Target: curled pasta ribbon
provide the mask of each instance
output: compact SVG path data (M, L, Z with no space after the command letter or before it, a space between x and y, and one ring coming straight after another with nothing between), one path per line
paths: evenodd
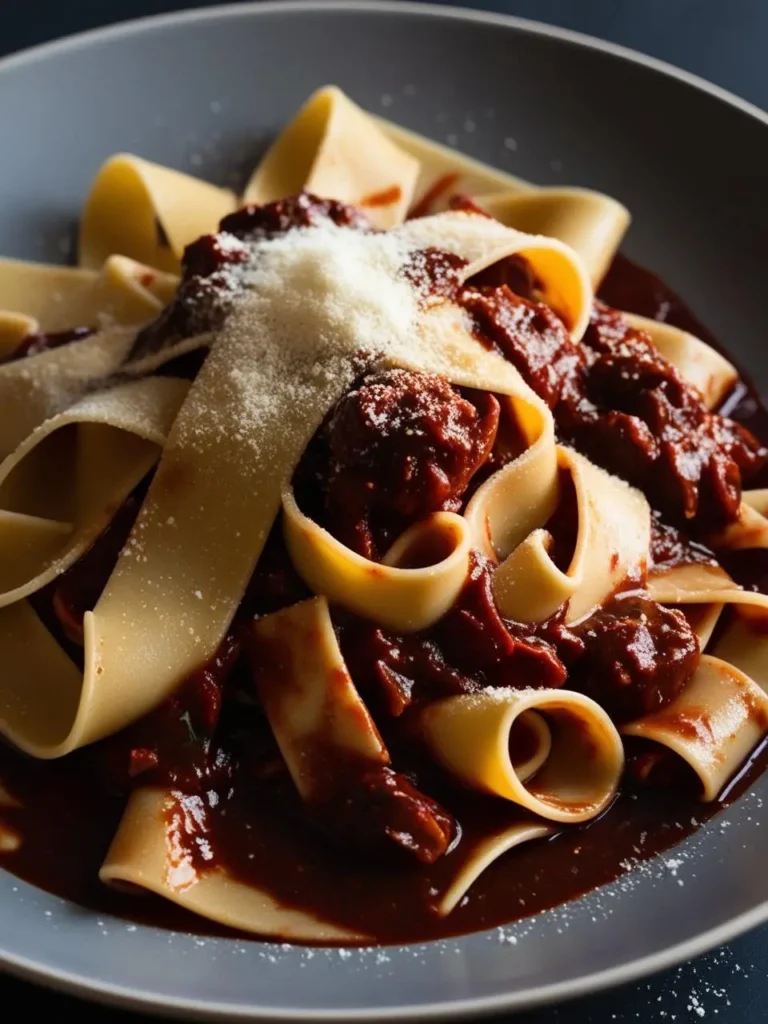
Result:
M554 423L548 410L516 403L516 412L527 413L529 446L515 459L484 482L470 500L465 511L465 517L473 534L473 546L495 561L507 555L523 542L530 533L545 523L556 509L559 495L557 467L557 450L554 440ZM517 421L524 423L525 419L519 416Z
M326 786L336 768L342 778L350 761L377 766L389 765L390 758L379 733L348 672L336 638L326 599L316 597L256 620L250 628L259 655L254 664L254 677L261 702L288 769L302 798L311 801L319 785Z
M79 327L96 327L112 321L122 324L142 325L155 318L175 292L178 282L175 275L160 272L125 256L108 255L97 270L48 265L8 259L0 260L0 338L8 339L8 347L3 347L2 354L9 355L26 335L37 332L55 333ZM10 347L13 338L17 344Z
M605 711L592 699L568 690L531 690L489 689L480 693L447 698L430 704L420 715L419 726L424 740L434 757L465 785L510 800L545 819L565 823L585 822L599 813L614 799L624 762L623 748L618 732ZM544 742L540 731L525 729L522 753L516 754L516 724L525 721L532 711L544 716L551 735L546 757L540 757L539 746ZM532 733L539 745L531 755L529 738ZM531 775L532 765L538 769Z
M580 256L569 246L555 238L529 234L506 227L480 214L462 211L453 211L409 221L397 230L398 235L412 250L434 246L462 257L468 264L463 271L463 278L467 279L502 259L515 255L525 258L529 263L537 280L543 300L562 318L573 340L580 340L588 324L592 302L592 288L586 268Z
M283 530L287 548L294 566L311 590L348 609L385 627L404 632L413 632L427 628L443 616L456 601L467 577L471 540L470 530L462 516L446 512L436 513L411 527L397 540L380 563L371 561L351 550L301 512L290 488L283 492Z
M472 498L465 512L476 540L491 557L502 560L494 573L493 589L497 605L503 616L523 622L543 622L567 601L566 621L573 624L587 616L620 586L632 572L642 583L650 540L650 510L642 493L603 471L569 448L557 447L558 466L569 473L575 490L578 527L575 549L567 571L559 569L549 556L550 535L542 528L555 509L558 498L557 475L547 478L548 487L538 489L539 500L532 503L528 489L530 466L514 461L484 482Z
M575 624L600 606L633 571L640 583L644 577L650 540L650 509L643 494L620 479L605 472L574 451L560 447L558 451L560 466L568 469L574 485L579 522L576 546L568 573L579 582L569 603L566 621Z
M539 529L534 531L497 567L493 577L492 587L496 606L504 617L520 622L538 623L546 621L564 604L571 599L580 582L581 574L574 571L563 572L553 562L549 553L553 538L546 530Z
M410 203L419 170L418 161L404 152L383 133L374 120L357 106L336 87L329 86L314 93L293 120L282 132L259 163L245 190L244 202L264 204L304 190L324 198L336 199L362 208L376 228L388 229L402 222Z
M174 841L174 826L183 827L182 821L184 813L194 813L195 809L181 806L172 792L153 788L138 789L132 796L100 872L101 882L117 887L138 887L157 894L193 913L232 928L266 937L280 937L283 941L316 942L363 941L367 935L342 927L282 902L265 888L251 882L244 883L217 866L198 873L189 856Z
M156 378L126 384L98 395L86 397L66 411L47 420L0 465L0 608L33 594L74 564L101 534L118 509L159 458L160 450L188 388L186 381Z
M700 392L708 408L713 409L718 405L738 378L738 372L732 364L713 348L695 336L669 324L628 313L622 314L633 327L648 334L661 354L676 367L685 381Z
M448 916L458 905L464 896L482 873L504 854L523 843L551 836L557 832L555 828L542 822L526 821L516 823L491 835L484 837L477 843L472 846L468 854L459 850L458 855L462 857L462 862L449 884L440 895L436 908L439 916Z
M119 253L163 271L178 273L184 248L201 235L215 231L220 220L235 209L236 199L231 191L219 188L199 179L128 154L117 154L105 162L96 175L86 201L80 226L79 255L81 267L96 268L112 253Z
M0 609L0 644L4 653L4 684L0 697L0 732L19 748L38 758L54 758L123 727L137 707L142 714L156 704L155 682L151 675L116 691L104 675L102 637L110 624L110 615L87 613L85 625L85 669L82 673L59 646L27 602L18 597L34 592L71 564L93 542L127 494L158 459L168 431L189 385L169 377L131 383L87 400L42 431L11 463L0 490L3 501L23 511L0 514L0 532L5 550L21 527L30 535L26 549L3 562L3 605ZM121 613L131 618L137 602L128 596ZM57 485L54 470L67 479L69 486ZM127 557L140 555L134 549ZM66 533L67 518L72 525Z
M763 688L768 688L768 639L765 628L768 614L768 595L739 587L721 566L693 563L651 573L648 579L648 590L651 597L659 602L681 605L684 610L694 609L694 625L702 647L710 641L714 627L724 607L731 606L735 611L718 640L713 653L744 672ZM768 523L757 509L764 509L768 494L765 490L743 493L739 520L725 529L717 540L717 546L735 549L768 547ZM701 624L696 626L697 616Z
M704 655L697 670L680 695L666 708L622 727L621 732L625 735L651 740L671 750L691 767L701 782L701 798L705 801L714 800L725 784L768 730L768 698L763 689L737 667L717 657Z
M630 212L613 198L590 190L577 188L539 188L526 191L507 192L476 196L474 202L502 224L523 232L556 238L568 245L580 255L587 269L591 282L595 287L600 283L612 261L630 222Z

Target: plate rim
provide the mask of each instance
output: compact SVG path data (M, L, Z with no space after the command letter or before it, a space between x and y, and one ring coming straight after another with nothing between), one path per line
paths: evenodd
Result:
M145 1014L159 1011L169 1017L200 1021L217 1021L350 1022L451 1020L541 1007L569 1001L637 980L701 955L768 921L768 899L712 929L659 951L604 970L518 992L423 1004L415 1008L308 1010L298 1013L282 1008L242 1004L202 1003L178 997L150 994L71 971L54 969L0 947L0 970L27 982L70 995ZM550 37L589 50L595 50L641 66L700 91L754 119L768 129L768 113L744 98L694 73L631 48L584 33L532 19L458 6L400 0L252 0L245 2L167 12L114 23L48 41L0 58L0 81L4 74L60 54L169 26L242 16L309 11L348 11L357 13L414 14L442 20L462 20L492 25L530 35Z

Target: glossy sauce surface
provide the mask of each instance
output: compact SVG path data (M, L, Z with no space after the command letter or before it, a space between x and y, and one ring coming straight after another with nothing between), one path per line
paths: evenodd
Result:
M285 901L365 933L380 942L418 940L468 932L514 921L573 899L623 873L622 862L646 858L671 847L723 807L721 803L701 804L685 775L668 788L635 787L631 780L606 814L584 826L574 827L552 840L527 843L503 857L486 870L451 916L439 918L433 906L476 843L516 819L504 802L461 791L430 775L429 766L417 765L419 782L436 800L447 803L462 827L461 842L433 865L371 861L335 842L326 843L308 818L278 760L268 758L272 738L257 712L244 714L246 743L267 756L242 759L237 784L224 814L210 814L211 840L219 863L241 879L266 888ZM0 809L0 818L23 837L20 851L3 855L2 865L24 879L86 907L169 928L216 935L226 931L153 897L135 897L106 890L98 881L98 871L119 822L125 798L118 786L110 792L102 744L52 764L30 761L0 745L0 778L23 807ZM600 293L606 302L643 315L667 320L715 344L713 339L659 279L618 256ZM768 417L748 384L741 384L726 403L729 414L766 440ZM751 552L731 567L739 581L763 590L768 579L768 559ZM728 790L727 801L736 798L767 765L764 748ZM648 751L638 744L629 757L640 764ZM258 767L259 777L249 775L250 764ZM232 741L237 758L242 738ZM177 815L169 808L169 826Z

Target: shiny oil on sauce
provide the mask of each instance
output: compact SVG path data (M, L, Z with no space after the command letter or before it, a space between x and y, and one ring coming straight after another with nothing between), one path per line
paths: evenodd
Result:
M524 844L490 865L451 914L441 919L430 907L478 840L513 821L507 803L477 794L450 793L450 805L462 827L461 843L430 867L379 865L324 841L308 824L300 802L285 778L277 776L273 788L260 786L257 797L243 778L224 815L211 816L211 841L218 863L239 880L263 887L285 902L386 943L426 940L490 928L550 909L618 878L627 863L647 859L675 845L744 792L766 767L768 756L764 742L717 802L702 804L684 775L674 787L650 788L628 784L610 808L596 820L568 829L551 840ZM23 838L19 851L2 854L2 865L18 877L88 909L160 927L208 935L232 934L225 928L187 913L153 895L133 896L109 890L98 881L98 871L117 828L124 806L124 797L93 785L99 770L98 749L85 749L52 764L24 758L0 744L0 778L22 807L0 809L0 819ZM666 321L691 332L717 348L721 347L659 278L618 255L601 290L601 297L612 306ZM744 377L723 405L728 414L768 441L768 414ZM728 566L741 584L768 592L768 552L748 551ZM766 486L764 478L751 486Z

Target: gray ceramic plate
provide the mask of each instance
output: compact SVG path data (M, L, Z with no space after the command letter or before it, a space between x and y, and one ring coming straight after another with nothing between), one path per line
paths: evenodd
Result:
M587 184L620 198L635 214L627 251L659 271L747 364L763 388L768 384L764 339L768 313L763 240L768 236L768 119L758 111L688 75L604 43L511 19L396 3L307 3L245 5L156 19L102 31L23 54L0 63L0 252L28 258L64 258L89 178L105 156L124 149L224 182L251 165L265 143L315 87L333 80L365 106L537 182ZM98 918L0 874L0 964L24 976L114 1002L204 1017L360 1020L450 1016L530 1006L611 985L690 957L768 918L768 827L758 827L768 775L753 792L674 853L573 905L508 929L451 941L401 949L315 952L239 940L203 940Z

